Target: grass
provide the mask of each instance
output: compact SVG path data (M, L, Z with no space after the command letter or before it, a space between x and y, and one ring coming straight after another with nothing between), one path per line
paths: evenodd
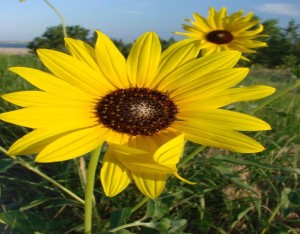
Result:
M268 233L300 233L300 189L299 185L300 121L300 90L298 86L254 114L270 123L273 129L268 132L248 133L267 147L262 153L248 155L236 154L207 147L200 147L191 143L187 143L184 154L184 158L192 153L196 156L180 166L180 174L190 180L198 182L195 186L187 185L172 177L168 180L166 192L156 201L146 201L133 185L114 198L106 198L97 179L95 189L96 204L100 220L95 220L95 233L116 228L121 225L134 226L117 233L212 233L230 234L239 233L261 234ZM59 233L83 233L83 205L67 193L28 168L34 168L46 174L66 188L80 197L84 196L79 167L84 162L80 159L48 164L37 164L33 162L34 156L24 156L17 158L11 158L0 152L0 233ZM0 55L0 72L1 94L21 90L31 89L32 87L13 74L7 71L8 66L26 66L44 69L40 62L34 56ZM266 84L274 86L280 91L290 87L295 79L288 70L270 70L256 67L249 75L246 84ZM26 133L26 129L0 121L0 146L7 149L11 143ZM230 107L246 113L251 113L266 100L257 102L241 103ZM16 108L1 100L1 112ZM157 231L143 226L136 227L135 220L140 220L140 224L150 223ZM84 157L86 164L89 157Z

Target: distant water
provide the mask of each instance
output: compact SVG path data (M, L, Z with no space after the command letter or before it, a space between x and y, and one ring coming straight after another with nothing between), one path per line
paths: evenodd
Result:
M0 42L0 48L27 48L27 43L10 43Z

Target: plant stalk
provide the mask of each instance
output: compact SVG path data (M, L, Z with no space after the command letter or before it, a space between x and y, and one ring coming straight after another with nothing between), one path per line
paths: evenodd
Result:
M85 204L84 231L85 234L91 234L92 232L92 215L93 207L95 210L93 203L93 195L95 178L95 174L100 154L102 146L100 146L91 153L90 161L88 166L87 175L87 180L85 192Z
M64 37L67 37L66 26L65 20L63 15L47 0L44 0L45 3L58 15L61 20L62 24L62 26Z

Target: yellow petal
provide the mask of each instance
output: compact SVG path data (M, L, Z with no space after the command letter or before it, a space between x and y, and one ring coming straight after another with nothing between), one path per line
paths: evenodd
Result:
M86 92L97 96L100 95L106 94L108 90L113 90L113 87L100 72L98 72L90 68L86 63L82 62L71 56L64 53L52 50L40 49L36 52L38 52L39 57L45 66L58 77Z
M152 199L154 199L158 197L162 192L164 190L167 178L167 175L163 174L149 174L137 172L131 172L132 177L136 185L141 192L142 193L146 196Z
M247 30L252 28L258 24L258 21L253 21L251 22L239 22L238 24L234 24L235 27L231 27L233 28L231 30L233 34L237 34L247 31ZM259 33L261 32L263 28L258 27L258 31L256 28L257 31L255 32Z
M88 128L76 131L61 137L56 140L43 149L38 155L35 161L44 163L49 162L65 161L73 158L81 156L93 150L102 145L102 143L106 140L102 138L103 134L103 130L99 125L94 127Z
M257 28L250 31L239 32L241 33L235 37L238 38L245 38L249 37L248 38L252 36L256 36L255 35L260 33L262 32L264 28L262 24L259 24ZM258 35L263 37L265 35Z
M127 168L131 171L142 172L144 172L150 174L170 174L176 171L176 165L166 165L157 163L153 158L153 155L147 152L145 153L137 154L131 154L128 152L133 152L132 148L124 146L122 147L123 146L118 147L117 145L111 145L110 149L112 152L121 163Z
M219 12L215 15L215 20L217 28L220 30L224 29L223 26L225 16L226 18L227 8L223 7L222 7Z
M225 69L231 68L237 63L241 56L240 52L234 51L224 51L222 52L214 53L214 54L196 59L185 64L176 69L163 79L160 84L160 89L168 90L172 90L178 87L178 82L184 82L187 78L190 82L212 72Z
M68 134L73 131L59 131L50 129L50 130L37 129L27 134L19 139L9 148L8 153L8 154L12 156L17 155L25 155L38 153L51 143L64 135Z
M245 78L249 71L249 69L245 68L230 68L232 69L217 70L219 71L212 72L203 76L200 76L196 79L190 81L190 77L188 77L184 80L178 81L178 87L174 86L174 89L169 91L171 97L177 104L186 102L199 100L202 98L210 97L211 96L235 85Z
M213 126L201 125L194 125L193 123L184 121L177 121L171 126L174 128L185 133L185 137L190 140L199 144L221 148L241 153L253 153L263 151L264 147L253 139L247 136L237 132L228 129L222 128L218 128Z
M248 47L247 44L243 45L234 42L229 46L233 49L238 50L245 53L256 53L256 51L246 48Z
M19 75L33 85L40 89L53 94L63 97L73 98L76 97L80 97L81 100L90 100L96 97L98 96L92 95L79 89L79 88L72 85L63 80L59 79L56 77L48 73L38 70L30 68L22 67L13 67L9 69L9 70Z
M175 69L188 62L189 61L196 59L196 58L199 53L200 48L200 44L190 40L186 39L187 40L180 40L180 41L173 44L166 49L162 54L161 59L159 65L159 72L151 84L151 88L153 88L167 75Z
M157 72L160 59L161 51L161 45L158 36L152 32L148 32L139 37L133 46L128 57L127 62L127 67L129 79L132 86L144 87L148 87L154 78Z
M138 136L130 138L128 142L128 146L134 148L139 149L146 152L152 153L154 154L157 150L160 147L171 140L179 135L181 133L176 132L172 132L168 130L166 131L162 131L158 133L154 134L150 137L151 136Z
M106 141L106 142L116 144L125 144L129 141L130 137L128 134L126 134L120 133L105 127L103 127L105 130L105 134L104 134Z
M215 17L217 13L213 7L210 7L209 9L209 13L207 18L208 24L212 27L210 28L217 29L218 29L215 21Z
M0 119L7 122L31 128L52 129L75 129L97 125L98 123L98 118L91 111L89 107L83 108L54 107L29 107L22 109L8 112L0 114Z
M169 167L172 167L178 163L182 153L184 145L184 134L180 134L180 135L174 138L163 145L156 151L153 157L156 162L162 165L169 165Z
M194 12L193 17L196 21L196 23L194 25L198 27L200 30L201 31L205 31L205 32L213 30L213 28L209 24L206 19L197 13L195 13Z
M102 72L107 78L111 82L118 88L125 88L129 87L129 82L127 77L126 62L125 58L110 39L106 35L99 31L97 31L98 38L96 45L96 55L97 61Z
M103 163L100 174L100 178L104 192L106 196L112 197L123 191L129 184L131 180L130 179L130 173L128 173L127 169L115 158L113 154L112 155L110 150L105 155L103 161Z
M95 50L88 44L83 41L70 38L65 38L65 41L66 47L72 56L90 66L90 68L94 70L99 71L99 68L96 62Z
M150 174L156 174L154 173L163 174L168 174L172 173L177 170L176 165L179 160L183 149L184 143L184 136L185 135L181 134L166 142L161 142L161 144L153 145L154 148L150 148L150 151L146 151L148 148L143 145L137 145L137 147L131 147L124 145L119 145L111 144L109 150L113 152L116 156L120 162L132 171L136 171L143 172ZM150 142L151 137L146 137L149 139L145 142ZM138 149L140 148L145 148L145 150Z
M2 95L2 98L9 102L19 106L25 107L40 106L48 107L49 106L53 107L76 108L86 108L90 106L92 109L95 104L92 102L96 100L91 99L89 102L85 100L82 100L80 96L76 96L69 98L67 98L54 94L41 91L19 91L21 92L16 92Z
M189 111L185 110L184 112L178 114L178 118L185 121L193 123L195 125L201 125L214 126L218 128L227 128L232 130L245 131L250 131L269 130L271 129L270 125L262 120L252 116L240 113L227 110L219 109L212 110L199 108L200 109L190 109Z
M189 181L180 176L177 172L174 172L173 175L180 180L191 185L195 185L197 183Z
M124 144L119 144L109 143L110 147L109 147L108 151L111 151L115 153L113 154L122 155L128 157L130 157L132 155L137 155L142 157L147 155L148 153L147 151L139 149L136 147L130 147Z
M184 103L184 105L181 105L180 108L181 111L185 111L185 109L195 109L199 108L199 103L201 103L201 107L204 109L210 108L217 108L231 104L236 102L245 101L257 100L268 96L274 93L275 92L275 88L267 86L259 85L252 85L254 86L250 86L238 88L227 89L211 97L201 99L194 102Z

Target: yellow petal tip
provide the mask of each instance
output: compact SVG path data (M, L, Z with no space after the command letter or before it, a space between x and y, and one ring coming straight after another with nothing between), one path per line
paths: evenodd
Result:
M176 172L174 172L173 175L180 180L191 185L195 185L197 183L195 182L194 182L187 180L182 177Z

